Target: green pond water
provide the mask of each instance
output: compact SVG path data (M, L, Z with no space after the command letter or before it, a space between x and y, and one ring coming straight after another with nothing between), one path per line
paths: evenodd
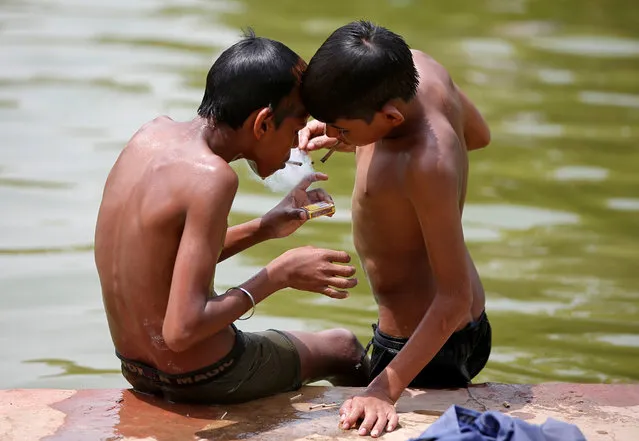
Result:
M412 47L426 51L443 63L488 119L494 139L488 148L471 153L471 174L464 220L466 238L488 294L487 310L494 326L494 348L490 362L477 380L509 382L634 382L639 380L639 30L639 9L632 0L601 0L363 1L311 1L114 0L98 3L75 0L0 0L0 365L0 387L47 387L72 388L124 386L107 329L92 252L93 229L104 180L120 150L138 126L162 113L181 120L192 119L202 94L205 75L219 51L238 40L241 28L252 25L258 34L281 40L308 60L331 31L352 19L369 18L403 35ZM218 290L242 281L283 250L306 244L353 251L349 207L354 161L351 155L334 155L325 166L316 161L316 168L331 175L324 187L335 196L338 211L334 218L315 220L287 239L262 244L222 264L216 275ZM259 306L256 316L240 326L247 331L272 327L314 330L335 326L348 326L366 343L377 315L375 305L360 269L361 283L344 302L293 291L278 293ZM264 213L281 198L250 177L247 166L236 164L243 181L230 220L235 224Z

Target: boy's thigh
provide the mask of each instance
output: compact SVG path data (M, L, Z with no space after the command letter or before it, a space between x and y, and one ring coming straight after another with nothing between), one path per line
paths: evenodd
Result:
M219 403L241 403L301 388L300 360L295 347L288 337L279 331L270 330L256 333L243 333L244 345L244 351L233 369L223 376L195 389L187 391L172 391L173 399L179 401Z
M296 347L286 335L279 331L269 330L255 333L245 333L246 343L246 353L241 362L231 373L231 377L226 381L231 388L229 396L233 401L246 401L267 396L298 389L302 386L300 359ZM234 370L237 374L233 375Z
M436 388L465 387L486 365L491 349L491 329L487 317L484 312L479 320L470 324L464 329L453 334L431 360L410 383L410 387L417 388ZM408 339L402 339L385 335L376 331L373 341L373 347L370 376L371 381L382 372L406 343Z
M413 387L466 387L477 374L486 366L491 350L491 329L485 313L481 318L464 329L453 334L427 366L420 372L411 385Z

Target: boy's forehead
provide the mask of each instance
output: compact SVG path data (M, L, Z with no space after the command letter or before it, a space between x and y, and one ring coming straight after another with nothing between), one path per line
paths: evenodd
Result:
M283 104L288 108L288 112L291 116L298 117L302 117L308 114L302 100L300 90L300 85L294 87L290 94L283 100Z
M297 88L296 86L292 92L282 100L278 106L278 112L282 114L284 118L308 118L309 115L301 99L298 86Z
M292 104L291 109L290 116L291 116L295 118L307 118L310 116L308 112L302 102L301 99L297 99L293 105Z
M308 118L310 116L308 112L304 106L300 103L300 106L296 107L294 111L293 112L293 116L298 118L302 118L304 117Z

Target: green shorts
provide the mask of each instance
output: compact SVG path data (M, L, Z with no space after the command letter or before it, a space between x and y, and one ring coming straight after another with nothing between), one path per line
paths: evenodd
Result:
M196 371L178 375L166 374L146 364L123 358L116 352L122 363L122 373L129 383L139 392L162 396L167 400L174 402L210 404L240 403L284 392L296 390L301 387L301 376L300 357L294 344L283 332L275 330L253 333L243 332L235 328L236 336L234 347L228 355L212 365Z

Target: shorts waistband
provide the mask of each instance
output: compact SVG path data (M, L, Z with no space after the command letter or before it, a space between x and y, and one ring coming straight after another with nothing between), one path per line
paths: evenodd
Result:
M232 326L236 334L233 347L227 355L213 364L198 370L180 374L168 374L144 363L127 359L119 354L116 349L115 355L121 360L122 369L136 375L142 376L150 380L163 385L177 387L186 387L196 385L204 384L214 380L231 371L237 363L245 348L245 344L242 332L233 325Z
M380 331L377 325L373 325L374 332L372 340L378 345L391 350L400 351L408 341L408 338L391 336ZM469 323L463 328L453 333L453 336L469 331L475 328L484 321L487 320L485 309L477 319Z

